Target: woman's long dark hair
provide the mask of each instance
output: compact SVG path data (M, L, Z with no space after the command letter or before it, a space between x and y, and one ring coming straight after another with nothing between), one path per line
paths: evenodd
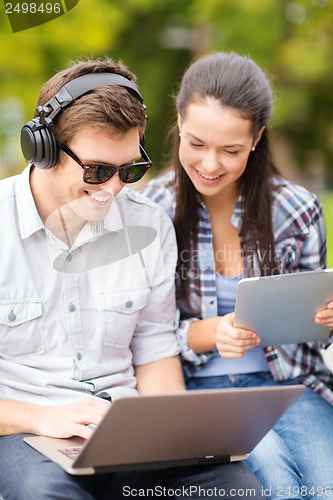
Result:
M254 254L258 261L262 275L277 274L278 270L275 260L275 247L272 223L272 178L280 175L271 158L267 126L272 110L272 94L268 80L261 69L249 58L232 53L218 53L201 58L191 65L185 73L176 99L177 109L181 119L185 118L187 107L194 102L204 102L208 98L214 98L221 106L237 110L242 117L251 121L253 138L256 139L261 128L265 128L255 150L250 153L246 169L238 181L242 200L242 211L243 217L240 235L245 273L248 277L251 272L251 260ZM188 277L196 265L192 259L182 259L184 255L194 255L198 243L197 238L199 214L198 209L198 193L179 161L179 134L175 127L173 156L171 162L175 170L176 208L174 220L179 250L177 281L178 279L178 299L190 311L198 307L198 303L194 304L190 302L189 285ZM195 274L199 281L199 271Z

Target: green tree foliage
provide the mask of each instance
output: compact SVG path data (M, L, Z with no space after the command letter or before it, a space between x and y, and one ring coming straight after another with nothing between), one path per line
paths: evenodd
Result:
M182 73L191 60L204 53L221 50L238 52L251 57L271 76L276 95L274 116L272 123L275 133L277 155L287 168L297 168L304 171L316 168L323 170L327 181L333 178L333 117L332 113L333 51L333 4L327 0L207 0L97 0L80 0L77 6L66 14L46 24L13 34L3 9L0 16L0 130L3 152L8 136L5 124L8 119L8 108L13 97L23 99L22 117L23 123L33 115L36 100L40 87L55 71L64 67L68 60L86 56L97 57L110 56L117 60L122 59L137 76L140 89L145 98L149 117L147 137L147 148L158 169L163 163L161 149L166 132L176 116L172 96L176 92ZM11 166L18 171L22 169L23 163L18 154ZM10 132L19 136L20 125L17 118ZM1 177L9 173L2 169Z

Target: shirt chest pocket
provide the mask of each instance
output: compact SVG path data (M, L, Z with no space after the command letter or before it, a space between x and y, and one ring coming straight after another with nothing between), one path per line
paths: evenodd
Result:
M150 288L143 288L141 289L126 291L120 291L109 293L103 293L100 297L100 307L105 320L104 329L104 344L117 347L128 347L131 341L138 322L139 316L142 311L148 303L150 294Z
M20 299L13 300L0 300L0 356L4 358L17 358L30 355L41 354L44 352L44 343L42 321L42 304L40 300Z

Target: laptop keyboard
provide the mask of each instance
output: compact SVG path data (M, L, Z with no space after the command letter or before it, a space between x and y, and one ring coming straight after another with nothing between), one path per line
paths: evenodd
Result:
M58 451L62 453L68 457L72 459L74 459L78 454L81 451L82 447L67 447L69 448L58 449Z

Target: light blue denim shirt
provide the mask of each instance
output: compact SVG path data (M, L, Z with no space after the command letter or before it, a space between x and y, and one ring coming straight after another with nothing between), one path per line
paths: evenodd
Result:
M71 249L47 229L39 217L29 185L29 166L22 174L0 181L0 232L1 236L0 281L0 398L20 400L38 404L63 404L88 395L95 396L106 392L114 399L137 392L134 366L177 355L179 350L174 334L175 314L174 272L177 254L174 231L171 221L162 209L139 193L124 188L114 201L106 218L102 221L86 223ZM136 236L144 234L148 227L149 239Z

